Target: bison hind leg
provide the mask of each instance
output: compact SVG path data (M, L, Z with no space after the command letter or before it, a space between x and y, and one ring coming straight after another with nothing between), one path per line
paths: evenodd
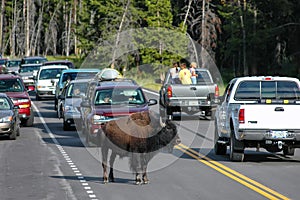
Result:
M139 173L137 171L135 181L136 186L137 185L141 185L143 183L142 180L142 179Z

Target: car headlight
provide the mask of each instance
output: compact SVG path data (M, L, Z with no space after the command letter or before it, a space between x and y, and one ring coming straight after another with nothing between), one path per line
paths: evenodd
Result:
M92 124L101 124L109 119L107 118L109 117L107 117L100 115L94 115L92 118Z
M8 116L6 117L0 118L0 123L10 123L13 119L13 117L12 116Z
M37 88L39 89L43 88L47 88L47 86L38 85Z
M64 108L64 112L74 112L79 113L79 111L75 108L72 106L65 106Z

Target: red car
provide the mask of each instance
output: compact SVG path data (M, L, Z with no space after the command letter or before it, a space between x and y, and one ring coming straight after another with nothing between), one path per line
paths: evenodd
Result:
M22 123L26 126L32 126L34 121L34 115L33 110L31 104L31 100L23 81L20 76L9 74L0 74L0 92L5 93L6 93L8 97L10 97L14 104L15 105L19 107L18 112L19 110L19 117Z
M99 132L103 124L111 120L115 120L121 117L127 116L133 113L144 111L148 111L149 106L157 104L157 100L153 99L147 99L143 92L142 88L136 84L132 82L128 81L106 81L102 82L99 82L95 89L91 98L84 101L80 104L83 108L87 108L87 114L85 123L84 128L85 127L84 131L86 135L86 142L89 147L89 141L97 144L97 140Z

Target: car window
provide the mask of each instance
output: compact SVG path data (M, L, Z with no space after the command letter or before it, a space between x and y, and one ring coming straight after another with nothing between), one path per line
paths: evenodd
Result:
M37 65L38 66L21 66L20 69L20 73L33 72L31 71L39 70L41 66Z
M196 77L197 83L197 84L210 83L212 82L210 77L207 71L197 71L196 69L197 79Z
M8 99L4 97L0 97L0 110L10 110L11 108L10 103L9 105Z
M40 73L39 78L41 80L51 79L55 79L59 78L60 75L62 70L63 70L65 69L57 68L53 68L51 69L42 69Z
M73 83L70 85L69 86L67 90L66 98L70 98L77 97L85 96L85 92L87 91L87 83L83 82L81 83Z
M69 73L64 73L62 79L62 83L66 82L68 80L83 79L90 79L94 78L94 76L98 73L96 72L67 72Z
M269 99L299 99L300 97L300 93L299 88L296 82L290 81L244 81L239 84L239 85L236 91L235 97L233 97L237 100L248 100Z
M4 80L0 80L0 92L23 92L24 90L23 84L22 83L20 79L2 79Z
M116 105L119 104L125 104L123 103L130 104L143 104L145 103L145 99L141 90L142 89L120 88L121 89L117 88L112 89L105 89L97 90L95 94L94 103L95 105L110 104Z

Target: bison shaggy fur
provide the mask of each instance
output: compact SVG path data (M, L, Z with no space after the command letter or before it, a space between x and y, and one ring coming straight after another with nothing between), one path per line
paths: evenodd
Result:
M168 120L163 124L160 120L159 116L149 111L145 111L143 112L138 112L122 118L108 122L102 127L99 139L102 155L103 178L105 183L110 181L114 181L113 166L116 156L119 155L120 157L129 156L129 165L131 169L135 174L135 178L136 184L147 183L149 182L147 175L147 166L149 162L158 152L162 148L168 148L170 152L175 145L181 143L177 133L177 128L175 124ZM107 166L109 148L111 151L110 160L109 158L110 171L108 177Z

